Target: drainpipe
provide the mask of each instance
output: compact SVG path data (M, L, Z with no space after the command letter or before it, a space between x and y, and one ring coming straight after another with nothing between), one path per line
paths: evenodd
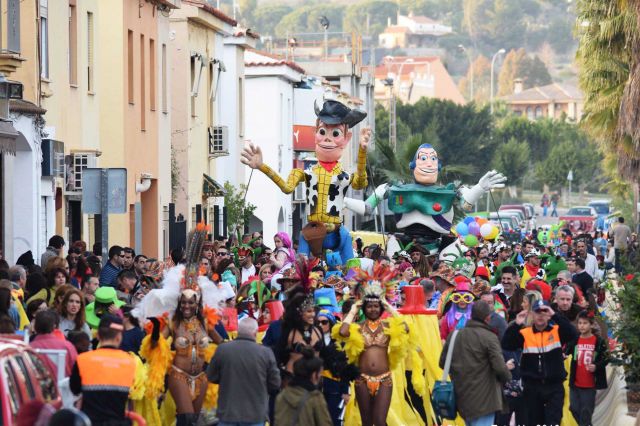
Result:
M142 254L142 211L141 200L136 195L135 212L135 250L136 254ZM145 192L150 189L152 181L151 179L152 175L148 173L141 173L140 182L136 182L135 188L136 194Z

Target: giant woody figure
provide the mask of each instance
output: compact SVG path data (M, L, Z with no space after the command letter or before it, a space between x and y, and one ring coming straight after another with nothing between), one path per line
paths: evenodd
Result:
M345 197L349 187L359 190L367 187L366 160L366 153L371 133L369 128L361 129L356 172L352 175L345 171L339 161L345 148L352 138L351 129L366 117L366 113L348 107L342 103L335 100L325 100L321 109L315 104L316 121L315 150L318 163L304 170L293 168L286 181L267 165L263 163L261 149L253 144L243 150L241 162L254 169L258 169L271 179L283 192L288 194L294 191L299 183L305 183L308 209L307 224L303 228L298 252L307 256L311 253L317 257L322 257L324 250L330 249L334 252L339 252L343 262L354 257L350 232L343 225L342 211Z

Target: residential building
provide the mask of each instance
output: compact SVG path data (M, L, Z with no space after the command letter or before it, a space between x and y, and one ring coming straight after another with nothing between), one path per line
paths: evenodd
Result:
M246 123L245 138L261 148L264 162L280 175L286 178L293 167L293 124L294 112L299 106L295 104L294 87L302 81L305 71L297 64L263 52L248 49L245 53L245 76L246 94L252 101L245 104ZM257 206L250 224L250 230L262 230L268 239L279 231L292 232L292 194L284 194L263 173L254 171L247 173L247 201Z
M380 47L391 49L394 48L401 48L432 47L436 45L439 37L452 33L452 28L425 16L414 16L411 12L407 15L397 14L397 25L391 25L390 18L387 28L379 36L379 43Z
M16 86L18 90L11 99L0 99L0 249L9 263L14 263L21 254L30 250L36 258L45 249L48 237L54 232L57 195L54 189L54 177L43 175L42 165L43 153L43 116L45 111L40 105L40 73L45 71L39 58L40 8L43 2L24 2L13 0L0 3L2 22L0 29L0 71L6 79L18 82Z
M465 99L439 57L435 56L404 57L386 57L384 62L375 68L375 96L376 100L383 101L389 98L389 87L384 85L384 80L390 77L393 81L393 88L396 99L406 103L413 104L424 97L451 101L461 105L465 104Z
M168 17L180 4L180 0L113 0L106 7L104 2L100 2L100 13L93 18L96 29L94 37L100 47L93 56L94 62L86 70L91 90L100 90L99 103L100 113L99 136L101 143L100 167L127 168L126 214L109 214L109 243L131 246L151 257L163 257L167 255L168 237L163 221L163 214L171 200L170 170L171 96L168 84L171 80L170 62L171 40ZM91 71L99 66L105 71L97 75Z
M180 10L175 11L170 18L171 33L174 38L171 47L173 75L171 83L171 91L173 95L172 138L171 142L172 154L172 187L176 214L183 214L189 230L195 223L202 221L213 224L213 234L219 234L222 230L221 223L224 189L216 179L216 164L229 162L230 139L228 123L221 119L221 112L227 108L222 99L223 76L231 75L233 86L237 90L241 84L238 80L237 67L235 63L227 67L225 59L225 40L234 38L236 22L232 19L202 0L183 0ZM231 146L236 147L238 130L234 127ZM232 121L237 122L240 118L233 116ZM235 166L239 168L239 157Z
M226 181L237 188L245 182L250 172L240 164L240 155L247 139L246 128L246 105L245 50L255 48L259 36L249 30L236 28L233 36L224 38L224 63L226 70L220 77L219 101L215 103L220 121L226 128L228 136L227 156L218 157L215 161L215 181L223 185ZM221 235L227 235L226 209L221 199L217 198L214 205L214 222L213 231Z
M517 115L524 116L531 120L536 120L542 118L558 119L565 116L568 121L579 122L582 116L584 104L584 98L582 93L577 87L567 84L553 83L549 85L523 90L523 81L517 78L514 82L514 93L510 95L502 97L501 100L505 102L508 108Z
M99 12L99 0L69 1L40 2L40 30L41 45L40 52L43 64L41 73L42 107L46 108L43 147L57 155L64 155L61 168L56 172L49 169L42 174L54 172L51 177L56 196L56 213L55 227L48 228L43 240L54 234L62 235L69 243L79 240L86 241L90 246L101 238L96 236L93 215L82 214L82 172L87 167L97 167L102 148L100 142L100 97L103 91L100 84L104 68L97 66L95 52L101 50L95 33L101 29L96 25ZM55 148L63 148L63 152L57 152Z

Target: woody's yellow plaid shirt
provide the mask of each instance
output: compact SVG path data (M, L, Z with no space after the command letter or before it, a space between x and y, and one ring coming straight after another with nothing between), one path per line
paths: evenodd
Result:
M339 161L330 172L325 169L318 163L310 169L310 173L316 176L318 180L317 189L317 198L315 211L307 216L308 221L320 222L328 224L340 224L342 221L339 210L336 214L329 214L329 188L334 177L340 175L343 171L341 163ZM293 169L285 182L275 171L264 163L259 169L268 177L286 194L293 192L298 184L305 181L305 172L301 169ZM366 160L366 150L359 146L357 161L357 169L355 173L351 175L349 185L356 190L364 189L367 185ZM306 192L311 196L311 191ZM307 199L308 203L312 200Z

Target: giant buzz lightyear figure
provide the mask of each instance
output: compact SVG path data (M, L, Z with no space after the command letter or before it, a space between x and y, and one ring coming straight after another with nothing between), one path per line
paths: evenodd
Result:
M367 187L366 156L371 130L367 128L361 129L356 172L351 174L344 170L340 161L342 154L352 137L351 129L366 117L366 113L349 107L341 102L329 99L324 101L321 109L316 103L315 108L316 117L315 152L318 163L304 170L295 168L290 173L286 181L267 165L263 163L261 148L252 144L242 151L242 163L262 172L270 179L286 194L293 192L298 184L303 183L306 189L306 199L308 212L307 223L302 230L298 252L308 256L312 254L316 257L322 257L327 249L340 254L341 260L345 262L354 257L350 232L343 224L343 213L345 195L350 187L359 190Z
M475 203L479 201L485 193L495 188L504 187L506 177L494 170L488 172L471 188L450 183L444 186L436 184L441 164L436 151L430 144L422 144L418 148L409 166L413 173L415 183L392 185L385 184L377 187L372 196L365 201L350 199L345 200L345 206L358 214L370 214L383 199L388 199L388 208L396 215L397 227L400 232L399 238L404 244L415 241L428 250L431 254L440 253L441 258L449 252L459 253L455 246L456 242L454 238L447 238L450 233L454 216L454 204L458 203L465 211L471 211ZM387 247L388 252L393 253L401 249L397 242L391 239L398 247Z

